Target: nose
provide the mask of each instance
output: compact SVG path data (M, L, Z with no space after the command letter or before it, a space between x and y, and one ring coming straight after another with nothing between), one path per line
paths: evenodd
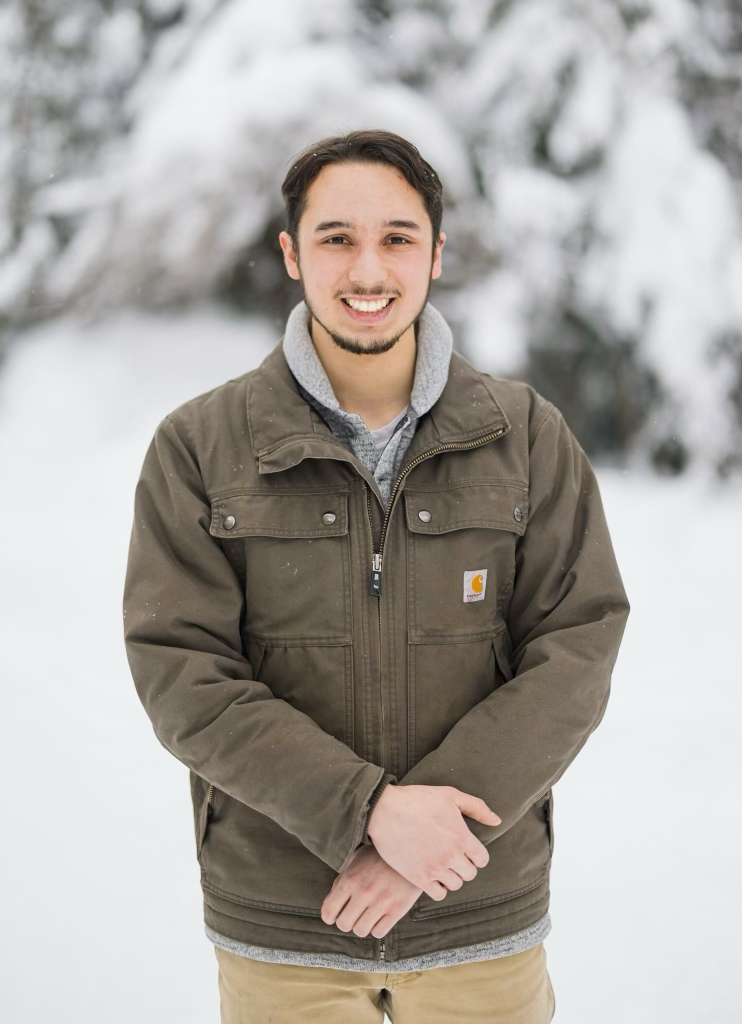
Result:
M354 252L348 272L349 280L370 290L375 286L383 286L388 276L388 271L384 264L383 256L379 251L377 244L370 243L359 243Z

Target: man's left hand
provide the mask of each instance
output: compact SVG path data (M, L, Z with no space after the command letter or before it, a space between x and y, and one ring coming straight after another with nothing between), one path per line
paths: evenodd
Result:
M364 845L356 850L342 873L337 876L330 891L323 902L321 912L323 922L336 925L342 932L352 931L361 938L371 934L378 938L383 937L407 912L419 897L423 890L415 887L383 860L374 847Z

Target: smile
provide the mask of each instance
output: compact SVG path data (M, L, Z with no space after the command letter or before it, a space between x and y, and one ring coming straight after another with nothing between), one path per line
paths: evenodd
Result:
M386 318L395 301L395 297L384 297L376 300L364 300L349 298L341 300L350 318L356 322L367 323L374 323Z
M382 309L392 301L392 297L388 297L375 300L360 300L348 298L342 300L354 309L361 312L376 312Z

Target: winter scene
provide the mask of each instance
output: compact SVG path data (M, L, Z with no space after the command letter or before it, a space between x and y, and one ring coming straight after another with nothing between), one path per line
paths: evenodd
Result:
M380 939L321 923L319 878L329 890L353 835L319 794L335 794L355 818L363 802L332 786L324 753L341 736L374 736L374 690L362 689L365 655L334 633L306 650L292 632L227 659L219 656L217 609L226 606L227 588L196 564L197 551L376 551L385 506L355 454L321 458L312 437L283 472L253 470L253 449L237 450L232 478L213 488L176 468L187 464L184 428L163 436L151 521L139 520L139 573L173 579L185 566L181 636L195 635L191 608L202 608L204 644L217 654L187 658L173 640L160 685L140 653L129 663L124 589L135 514L135 491L164 418L189 401L258 368L281 343L304 280L289 275L279 236L288 229L281 185L297 155L317 141L369 128L390 132L416 146L443 185L441 273L430 283L429 301L451 331L454 352L509 396L517 381L554 405L585 453L599 484L587 500L589 477L573 479L573 510L601 504L630 608L607 674L534 625L517 672L494 681L513 650L484 637L492 685L464 704L458 689L475 653L444 659L475 644L425 642L425 612L404 621L383 609L406 586L405 556L384 563L385 591L352 592L379 607L379 647L368 647L386 698L407 691L382 660L403 644L416 649L418 708L429 684L430 705L471 723L477 700L493 710L489 806L503 817L502 872L529 879L525 829L550 838L549 927L544 944L557 1024L736 1024L742 1019L742 9L737 0L5 0L0 4L0 666L5 697L0 746L5 761L0 1017L15 1024L215 1024L302 1016L227 1016L221 1006L213 930L244 944L387 959L451 950L509 935L500 896L494 898L498 830L464 817L480 841L493 842L490 863L434 908L427 889L418 908ZM391 551L466 551L450 627L483 620L500 580L464 544L492 544L493 558L527 548L529 495L534 536L549 514L539 473L566 478L532 440L529 488L493 463L492 494L521 486L521 506L502 525L484 505L481 519L456 519L453 476L461 470L470 482L504 437L475 449L439 452L410 470L388 518ZM214 917L204 917L204 891L230 804L234 821L269 764L277 769L248 818L255 825L231 836L232 864L258 857L257 832L288 835L255 898L222 898L212 882ZM401 700L388 706L375 744L342 747L351 769L424 782L423 768L453 723L425 748L420 711L418 761L383 738L403 735ZM178 673L191 671L182 700L202 701L218 665L226 693L223 723L163 726ZM246 544L233 517L217 518L232 499L251 516L249 497L281 476L307 492L268 513ZM562 613L606 570L606 544L564 580ZM508 707L525 707L524 735L541 730L558 748L551 775L539 774L545 748L518 743ZM237 714L255 703L284 715L253 726L254 746L228 739ZM462 1002L455 1016L431 1017L400 1002L392 1024L474 1024ZM312 695L269 681L306 652ZM311 532L302 518L348 483L347 520L331 511ZM214 518L189 542L186 503L209 493ZM255 395L259 436L274 437L284 406ZM507 884L519 930L535 922L528 895ZM371 540L354 525L354 494L368 494ZM247 621L270 622L270 598L247 596ZM356 694L349 718L329 704L331 686ZM315 557L321 608L343 607L320 590L331 569ZM446 580L434 557L418 567L418 580ZM169 646L153 622L137 647ZM173 521L149 563L154 523ZM310 411L327 453L334 442L319 412ZM476 401L462 415L460 434L473 438ZM272 897L285 864L288 910ZM330 677L339 657L356 660L340 681ZM502 948L467 965L504 964ZM486 750L465 778L486 777ZM511 814L532 769L531 798ZM225 440L215 431L207 446L215 460ZM586 621L581 650L598 650ZM296 831L280 808L297 805Z

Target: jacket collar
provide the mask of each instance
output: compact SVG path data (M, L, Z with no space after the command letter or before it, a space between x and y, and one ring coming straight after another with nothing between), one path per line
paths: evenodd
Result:
M446 384L453 345L452 333L445 319L435 307L427 302L417 321L417 349L414 377L410 400L413 416L417 418L429 410L439 398ZM342 419L364 427L361 416L348 413L341 408L313 342L309 328L310 312L303 300L295 306L288 319L282 343L285 356L290 369L304 389L323 406L335 413Z
M308 457L333 458L360 464L356 458L336 440L320 415L301 395L298 383L287 362L282 340L249 376L246 401L249 430L260 473L270 473L290 468ZM510 422L494 394L488 376L479 372L455 349L451 354L447 380L437 401L420 419L401 468L418 455L442 444L464 444L504 428L503 433L510 431Z

